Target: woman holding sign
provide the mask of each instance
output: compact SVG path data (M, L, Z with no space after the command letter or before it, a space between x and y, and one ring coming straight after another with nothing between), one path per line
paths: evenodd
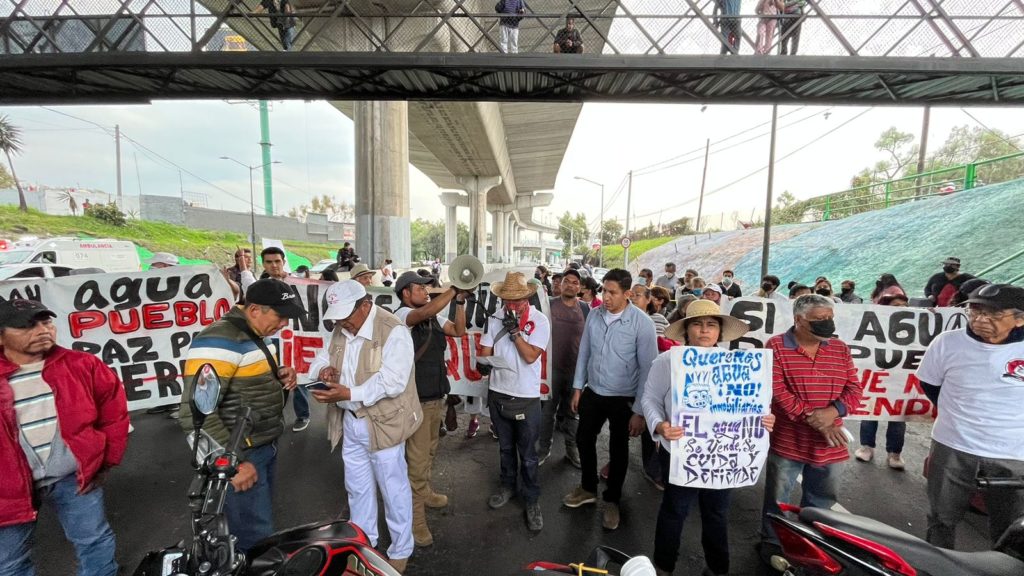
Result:
M671 351L666 351L656 358L650 371L642 401L645 419L654 440L660 442L662 449L658 451L665 484L665 489L657 520L653 560L658 576L671 574L676 565L682 530L691 505L695 500L699 504L702 524L702 544L707 565L702 574L709 576L729 573L729 559L727 525L731 489L710 489L679 486L669 483L671 442L683 439L684 428L672 425L672 378ZM689 346L716 347L719 342L736 340L750 329L747 324L738 319L722 314L717 304L707 300L697 300L688 306L685 318L672 324L666 329L665 336ZM768 414L762 420L764 428L770 432L775 422L774 415Z

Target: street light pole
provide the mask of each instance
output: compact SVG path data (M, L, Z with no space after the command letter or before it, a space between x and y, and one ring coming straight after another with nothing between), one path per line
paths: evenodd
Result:
M603 255L604 245L603 234L604 212L604 184L579 176L573 177L578 180L581 180L600 187L601 191L600 196L600 210L598 231L599 251L599 267L603 267Z
M272 161L256 166L248 165L236 159L226 156L221 156L220 159L231 161L245 168L249 171L250 205L251 235L251 244L254 257L256 253L255 234L254 188L253 179L253 172L272 164L280 164L280 161Z

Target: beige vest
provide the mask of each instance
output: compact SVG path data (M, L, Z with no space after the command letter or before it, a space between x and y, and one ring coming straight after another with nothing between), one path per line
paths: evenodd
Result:
M415 368L410 373L407 386L399 396L383 398L371 406L364 406L355 413L359 418L368 418L371 451L376 451L392 447L404 442L419 428L423 418L415 381ZM359 353L355 374L356 386L360 386L382 368L384 344L393 329L404 324L387 310L377 307L371 341L364 342ZM330 365L342 374L347 340L337 324L329 345ZM347 411L332 403L328 408L328 436L332 452L342 438L342 419Z

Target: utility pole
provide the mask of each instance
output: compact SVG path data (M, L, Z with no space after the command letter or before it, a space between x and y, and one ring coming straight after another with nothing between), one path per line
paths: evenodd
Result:
M930 121L930 105L925 105L923 112L923 119L921 133L921 143L919 149L917 168L917 175L924 173L926 153L927 153L929 127ZM920 196L922 182L920 177L917 177L914 196Z
M625 228L625 236L629 239L630 233L630 220L631 200L633 176L633 172L632 169L629 173L629 177L627 195L627 206ZM624 250L624 267L628 270L629 260L629 247L627 246Z
M706 141L706 146L704 164L700 191L700 195L697 218L695 229L695 246L698 239L697 237L700 231L700 227L702 214L702 210L705 188L708 163L710 143L709 137Z
M273 204L272 179L272 165L270 148L271 146L270 137L269 116L268 103L264 100L259 100L259 108L261 135L261 139L260 143L262 155L264 194L265 214L272 217L274 213Z
M121 160L121 141L119 125L115 125L116 173L116 188L118 203L122 208L123 206L122 175Z
M766 202L766 208L764 226L764 235L762 251L761 274L762 278L768 274L768 267L770 243L771 216L773 197L774 165L775 161L777 117L777 103L772 106L772 114L771 131Z
M604 185L601 183L600 207L600 218L598 235L599 247L599 267L603 267L603 257L604 245L603 234L604 212Z

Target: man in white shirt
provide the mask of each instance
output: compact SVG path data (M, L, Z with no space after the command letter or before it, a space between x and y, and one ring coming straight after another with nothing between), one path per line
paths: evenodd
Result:
M928 479L929 514L926 540L939 547L954 549L956 527L967 510L977 476L1000 477L1019 477L1024 475L1024 422L1019 415L1024 402L1024 288L1003 284L983 286L972 293L967 301L968 324L965 329L945 332L935 338L926 351L917 373L924 391L939 408L933 428ZM989 488L984 491L989 517L990 537L994 544L1007 528L1024 514L1024 492L1001 488Z
M383 497L391 542L387 552L391 564L401 573L414 549L412 530L412 497L405 456L405 442L418 428L423 418L414 381L413 368L414 348L409 329L394 315L374 304L362 285L353 279L330 285L325 295L328 306L323 319L335 321L332 339L310 366L310 372L329 385L329 391L313 390L317 402L328 403L328 433L332 449L341 441L345 470L345 483L352 519L367 535L372 545L376 546L378 538L378 486Z
M536 445L539 436L542 418L540 397L541 357L549 341L550 329L547 317L531 307L529 300L537 292L537 286L530 284L522 272L508 272L504 281L492 283L491 292L502 300L503 307L488 319L487 329L480 342L481 348L478 357L497 356L507 364L507 368L492 367L489 379L489 411L498 437L501 461L500 472L501 489L489 498L488 504L493 510L502 507L516 494L517 475L523 477L521 490L526 506L526 525L531 532L539 532L544 526L540 507L539 460Z

